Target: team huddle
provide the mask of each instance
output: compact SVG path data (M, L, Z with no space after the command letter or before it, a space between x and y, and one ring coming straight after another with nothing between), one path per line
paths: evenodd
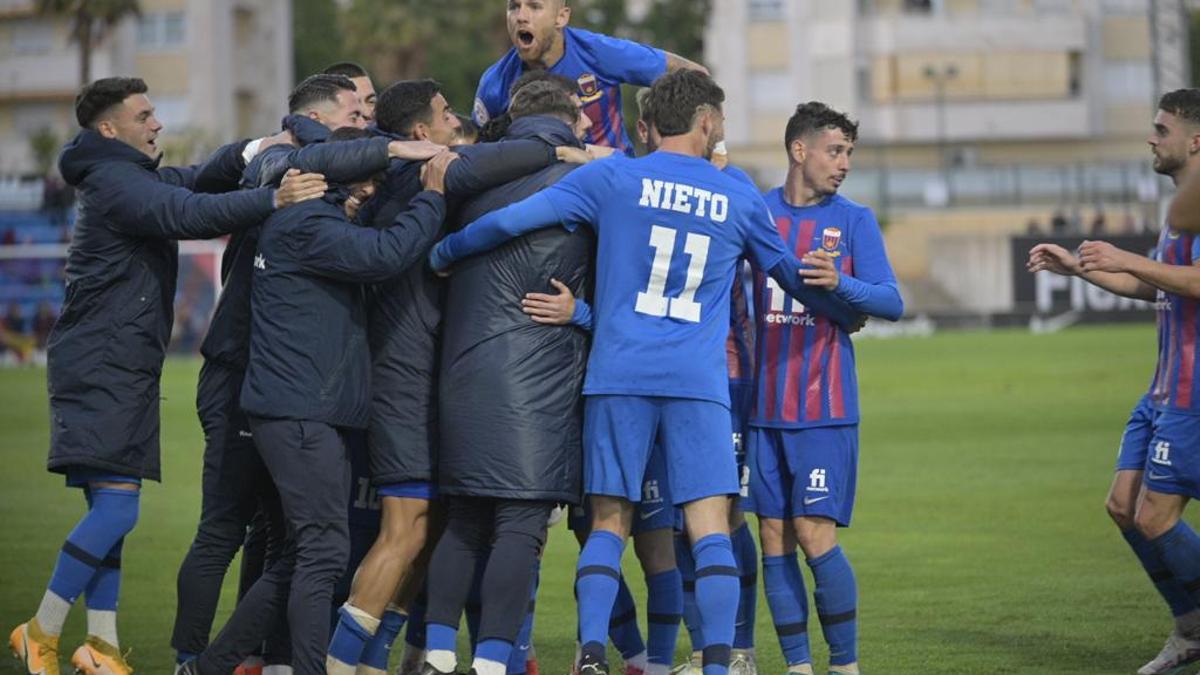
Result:
M699 64L652 47L571 28L565 0L508 0L510 51L482 75L471 119L458 117L434 80L401 80L378 92L363 69L345 62L303 79L288 98L289 113L275 135L224 145L201 165L160 167L159 125L142 79L109 77L84 86L75 102L80 132L62 149L59 168L81 197L68 257L66 301L48 344L51 444L48 467L84 493L88 510L65 540L36 614L11 632L11 646L31 675L58 675L59 637L70 608L84 596L88 636L69 661L86 675L128 675L115 624L124 540L139 518L141 481L159 479L159 381L172 325L178 240L229 236L220 271L223 288L203 345L196 405L205 436L201 517L180 571L172 645L179 673L386 673L393 643L407 626L400 673L442 675L456 672L459 619L467 614L474 674L534 673L533 612L548 527L567 508L579 544L577 673L605 674L610 641L629 675L667 675L683 621L694 656L678 670L709 675L755 673L754 634L760 551L743 513L758 515L764 593L790 673L814 674L808 634L809 599L796 548L812 571L814 607L830 652L827 673L858 674L857 584L836 530L851 524L857 473L859 413L852 335L871 318L897 320L904 306L872 211L836 194L849 172L858 126L819 101L799 104L782 133L789 168L785 183L763 195L724 153L724 92ZM647 579L646 635L619 563L630 536ZM238 605L210 640L224 573L242 549ZM639 156L624 127L620 87L638 85Z

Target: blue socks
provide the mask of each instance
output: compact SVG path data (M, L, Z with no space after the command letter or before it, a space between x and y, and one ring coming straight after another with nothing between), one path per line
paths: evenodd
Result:
M1200 537L1181 519L1167 532L1150 542L1158 551L1166 567L1193 601L1200 603Z
M812 662L807 632L808 608L808 598L796 553L782 556L763 556L763 584L768 606L771 612L776 634L787 665L793 665Z
M124 538L123 536L112 548L92 577L85 590L86 609L116 612L121 581L121 556L123 548Z
M735 556L740 575L740 591L733 644L734 649L749 649L754 647L754 631L758 590L757 586L758 578L758 550L748 524L743 523L731 536Z
M824 636L830 647L830 665L846 665L857 661L857 589L854 574L849 562L840 546L835 546L832 550L807 562L814 576L814 600ZM1200 558L1193 563L1200 578ZM1200 554L1200 540L1197 540L1196 554Z
M1173 616L1180 616L1196 609L1198 605L1185 590L1180 582L1169 570L1163 558L1152 544L1144 538L1136 528L1122 531L1122 535L1130 546L1158 591L1170 607Z
M490 638L482 641L477 645L475 652L475 661L488 661L493 663L502 668L506 667L513 649L513 643L500 639Z
M683 620L688 633L692 650L697 651L703 648L704 640L701 631L701 622L695 599L695 562L692 556L691 548L686 535L676 535L675 544L676 563L682 578L683 602Z
M702 632L705 639L703 650L703 675L726 675L730 659L739 592L738 570L730 537L723 534L713 534L702 538L693 546L693 554L696 566L696 601L702 621Z
M49 590L67 602L72 604L89 586L99 570L107 568L106 579L100 580L95 588L102 595L110 595L115 609L115 598L119 585L119 548L115 559L109 555L134 527L138 519L140 491L108 488L89 489L90 509L68 536L62 547L49 583Z
M393 644L408 617L391 606L383 614L378 628L374 636L366 643L361 652L360 663L374 669L387 671L389 658Z
M620 582L620 564L624 543L616 534L602 530L595 530L589 536L581 552L577 567L576 586L581 647L594 655L598 649L601 659L609 630L609 616L618 610L613 606L617 599Z
M357 666L365 646L371 640L373 636L370 630L359 623L345 605L338 609L338 621L333 632L328 649L328 654L339 662L348 666Z
M683 611L683 599L682 578L678 569L672 569L646 577L647 593L648 632L647 659L650 663L663 665L669 668L672 664L681 616Z
M455 652L457 648L457 627L452 627L447 625L435 623L426 623L426 637L425 644L427 652L441 650Z

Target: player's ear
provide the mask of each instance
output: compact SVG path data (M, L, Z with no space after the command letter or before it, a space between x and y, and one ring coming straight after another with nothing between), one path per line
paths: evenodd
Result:
M804 143L801 139L797 138L792 141L789 147L789 156L792 162L799 164L804 162L806 158L807 150Z
M428 140L428 126L423 123L419 122L414 124L410 134L413 140L421 141Z
M1192 127L1189 140L1189 154L1195 154L1200 153L1200 127Z
M557 13L555 20L555 28L560 30L566 27L569 22L571 14L571 8L567 5L566 0L562 0L562 3Z
M100 121L95 124L95 131L104 137L110 139L117 138L117 130L115 125L111 119L106 118L106 119Z

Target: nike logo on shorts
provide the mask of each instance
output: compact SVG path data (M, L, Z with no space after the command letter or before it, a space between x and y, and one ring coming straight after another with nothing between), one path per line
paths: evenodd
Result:
M1148 477L1153 480L1166 480L1171 478L1171 474L1156 474L1152 471L1148 472Z
M646 520L652 517L660 512L664 510L665 507L663 507L641 514L641 519Z
M829 496L823 496L821 497L812 498L806 497L804 500L804 505L809 506L816 503L829 498Z

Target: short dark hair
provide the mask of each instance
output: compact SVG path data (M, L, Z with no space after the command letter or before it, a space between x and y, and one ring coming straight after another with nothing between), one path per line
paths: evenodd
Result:
M549 81L538 81L529 84L517 91L510 104L509 113L513 120L532 115L544 115L556 117L569 124L577 123L580 110L569 94L562 89L560 85Z
M790 150L791 144L796 140L815 132L831 128L841 129L850 141L856 141L858 133L858 123L852 120L842 112L835 110L823 103L815 101L798 104L785 129L785 148Z
M725 98L724 90L709 76L697 70L683 69L661 76L653 83L648 101L652 108L654 123L660 134L665 137L687 134L692 128L698 115L705 106L720 111Z
M432 79L416 79L396 82L379 93L376 103L375 122L379 129L392 134L410 134L415 123L432 123L432 100L441 90L441 84Z
M288 98L289 112L294 114L303 111L316 103L325 102L337 103L338 93L343 90L356 91L356 86L348 77L341 75L317 74L308 77L293 89Z
M1194 88L1185 88L1168 92L1161 97L1158 106L1160 110L1170 113L1184 119L1193 124L1200 124L1200 89Z
M505 137L512 123L512 119L508 112L491 118L481 126L476 142L482 143L498 141Z
M653 111L651 105L651 92L649 88L643 88L638 90L635 96L639 114L638 119L653 127Z
M476 142L479 136L480 128L469 115L455 114L460 124L460 128L458 132L458 136L468 142Z
M121 103L131 95L147 93L148 88L143 79L134 77L110 77L96 80L81 89L75 99L75 116L81 128L93 129L97 121L112 108Z
M557 85L569 94L577 94L578 87L577 82L566 76L544 70L530 70L521 75L512 85L509 90L509 98L512 99L520 89L534 82L549 82Z
M322 74L335 75L341 75L348 78L369 77L367 71L359 64L349 61L345 61L332 64L321 71Z

